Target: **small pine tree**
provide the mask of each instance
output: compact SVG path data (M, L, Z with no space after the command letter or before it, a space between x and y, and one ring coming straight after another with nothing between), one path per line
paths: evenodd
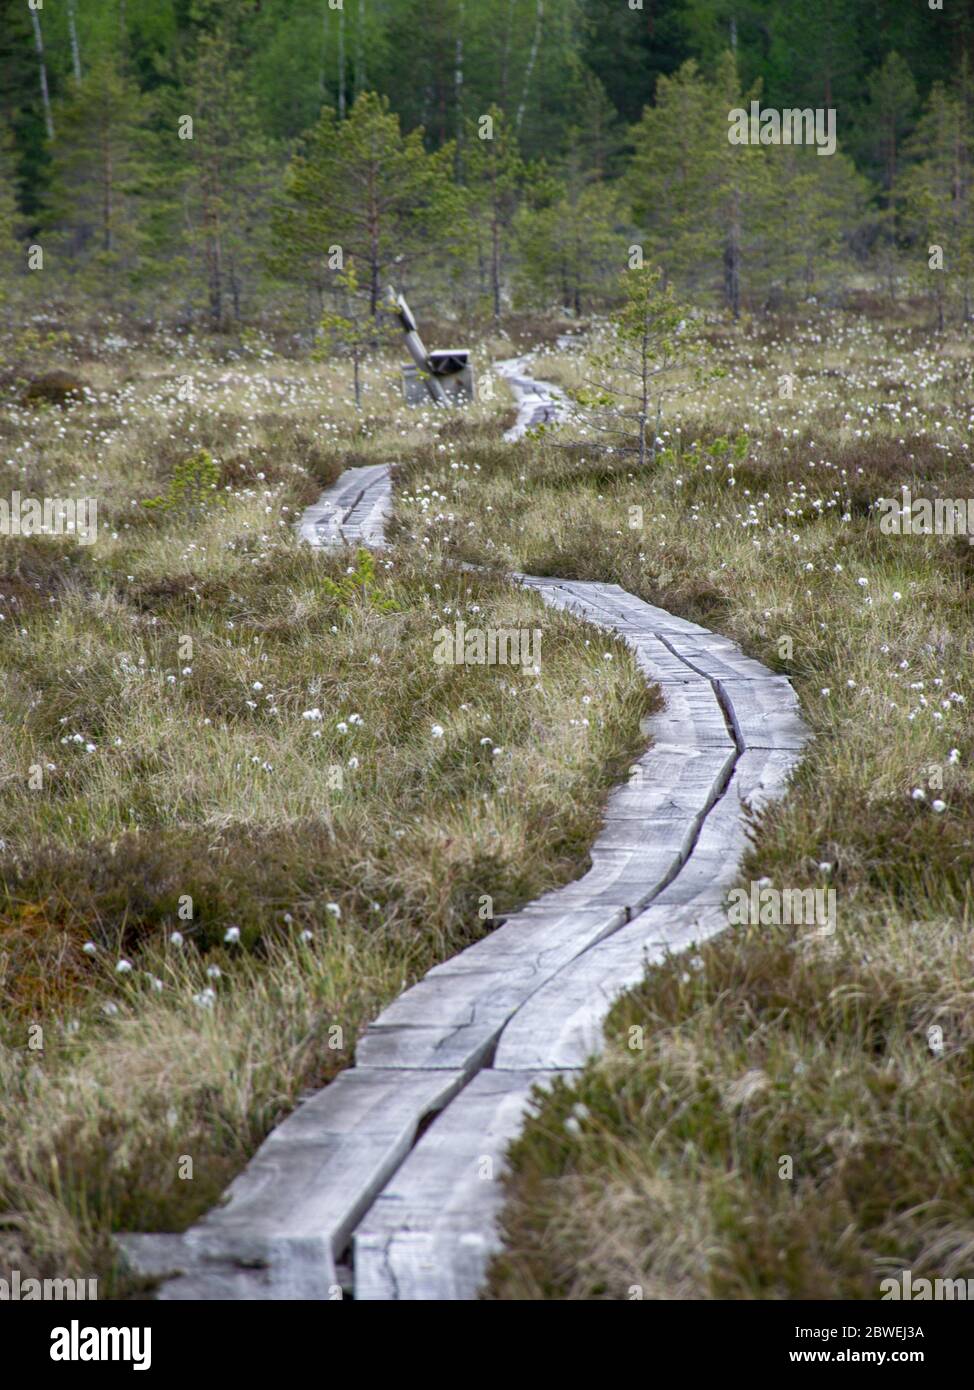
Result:
M907 135L912 126L918 100L916 87L910 67L897 52L888 54L882 66L871 73L867 86L869 98L869 117L865 142L867 151L878 161L880 168L880 191L876 241L874 251L877 267L886 284L889 297L894 297L902 229L902 209L900 203L900 187Z
M225 496L219 492L220 468L207 449L199 452L177 463L165 493L150 499L144 499L143 504L148 510L169 514L185 514L195 518L203 516L212 505L225 506L227 501Z
M752 228L755 252L751 283L765 290L770 300L782 292L790 297L811 295L822 283L835 278L842 269L844 243L865 220L869 187L850 160L838 150L828 158L819 158L815 147L808 145L771 145L763 154L767 172L761 196L752 207Z
M356 406L360 408L362 403L361 380L361 364L366 353L376 348L382 338L387 337L392 341L392 322L385 323L381 315L374 318L370 311L369 297L360 291L354 261L349 260L343 270L335 272L334 291L339 301L339 308L323 313L320 325L322 342L312 355L318 361L337 355L348 357L352 362ZM380 311L385 308L384 301L380 306Z
M240 320L245 295L258 276L267 228L266 206L275 172L273 147L262 134L256 106L250 92L227 26L201 38L180 99L193 122L192 138L178 142L184 163L183 188L191 241L202 275L210 324L215 330L223 326L230 313Z
M580 315L597 302L604 302L614 289L619 268L626 263L628 239L624 231L628 224L628 213L619 195L599 183L586 186L561 187L553 198L545 197L539 206L523 208L517 217L516 228L519 257L517 302L547 306L559 302L568 313Z
M611 316L611 334L607 346L590 355L590 366L596 378L590 386L574 393L584 421L604 440L603 447L625 457L635 455L640 466L656 461L664 402L669 395L692 384L698 385L720 372L706 370L706 351L698 326L686 307L678 302L672 284L663 285L661 270L642 267L624 272L621 281L622 304Z
M637 222L646 230L646 257L689 293L717 289L735 319L740 314L748 270L760 234L753 216L765 189L768 169L761 147L731 144L728 138L728 112L746 104L752 94L742 95L735 57L727 52L719 61L714 79L707 79L692 60L684 64L675 75L658 79L655 106L647 107L635 133L635 154L625 183Z

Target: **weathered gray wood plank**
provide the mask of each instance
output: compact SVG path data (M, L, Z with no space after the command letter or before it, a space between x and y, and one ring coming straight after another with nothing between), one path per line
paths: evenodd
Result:
M730 772L735 756L733 749L701 750L686 750L654 746L650 752L637 760L630 770L629 780L610 793L605 814L606 822L626 818L642 820L661 819L679 819L685 821L706 810L716 798Z
M331 1298L336 1275L329 1261L343 1251L360 1216L408 1152L423 1120L443 1107L461 1086L465 1076L459 1071L417 1071L390 1073L355 1068L341 1073L336 1080L301 1105L269 1135L247 1167L230 1185L224 1201L174 1243L172 1237L142 1236L126 1245L127 1258L145 1273L155 1274L177 1256L185 1278L162 1289L159 1297Z
M615 999L642 979L648 964L718 933L728 925L723 903L727 891L740 877L740 861L748 847L746 807L759 810L784 790L788 774L799 756L793 751L760 751L741 754L725 792L703 822L697 842L679 875L633 920L565 966L527 1000L501 1032L492 1068L511 1071L577 1067L603 1049L602 1025Z
M330 1301L342 1298L342 1288L330 1247L326 1241L289 1238L282 1240L251 1238L241 1242L225 1241L220 1252L206 1250L191 1232L183 1236L155 1235L131 1235L116 1237L124 1260L140 1277L162 1280L155 1296L158 1301Z
M495 1222L503 1202L501 1179L504 1151L520 1129L534 1083L550 1081L550 1075L514 1074L482 1071L430 1127L359 1226L354 1239L355 1288L357 1300L459 1301L476 1299L490 1258L499 1245Z
M616 999L626 990L642 982L647 966L663 959L667 952L679 950L724 930L726 917L719 904L664 904L658 900L617 933L571 963L538 992L517 1013L501 1035L492 1065L494 1070L517 1072L580 1067L604 1049L603 1023Z
M721 678L718 683L721 691L732 706L734 724L740 740L747 748L787 749L800 750L808 743L810 735L801 717L797 696L786 677L769 675L765 680Z
M662 713L650 717L644 723L644 730L661 744L701 749L733 748L734 740L716 693L710 683L702 681L697 683L666 686L666 707Z
M304 540L317 548L328 548L354 542L358 538L364 543L365 531L374 536L380 528L380 522L390 509L391 488L387 465L378 464L347 470L333 487L327 490L317 502L305 510L299 524L299 533Z

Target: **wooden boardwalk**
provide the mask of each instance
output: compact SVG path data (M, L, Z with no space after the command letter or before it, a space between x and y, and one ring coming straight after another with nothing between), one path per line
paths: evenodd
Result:
M642 601L615 585L514 576L552 605L623 636L648 680L662 686L666 708L644 724L651 747L633 766L629 781L612 792L586 875L510 916L487 937L433 970L391 1004L362 1035L353 1067L298 1108L271 1134L216 1208L182 1236L128 1235L119 1240L131 1264L163 1278L159 1299L266 1299L467 1300L476 1298L496 1241L504 1152L522 1124L535 1087L578 1071L602 1047L602 1024L615 998L642 978L647 964L716 934L727 924L722 905L747 846L746 815L781 793L808 737L789 681L745 656L732 642ZM380 545L392 489L382 465L348 471L302 518L300 533L314 545ZM558 389L533 381L520 359L499 365L520 400L513 438L565 409Z

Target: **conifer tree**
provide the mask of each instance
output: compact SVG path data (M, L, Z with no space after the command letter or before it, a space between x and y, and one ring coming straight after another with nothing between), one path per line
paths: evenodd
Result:
M776 145L764 149L765 173L761 194L751 209L755 240L755 264L751 276L752 284L767 296L808 296L839 274L844 246L864 221L869 186L842 151L820 158L814 145Z
M148 172L148 105L134 81L122 72L112 56L103 54L88 70L81 84L72 83L67 98L57 111L56 135L53 147L53 174L46 222L57 233L63 250L86 292L112 299L135 270L140 247L139 202Z
M337 308L324 312L319 326L321 338L314 354L319 360L337 355L350 359L353 366L353 381L356 407L361 407L362 400L361 377L361 365L365 356L383 337L391 341L399 337L391 314L385 319L371 315L368 296L361 292L354 262L349 260L335 276L334 291L338 300ZM380 301L380 311L385 311L386 301Z
M561 187L555 197L546 199L541 207L525 207L518 216L516 226L520 262L517 284L517 300L549 308L555 302L574 315L581 315L614 295L619 269L626 265L628 246L628 212L617 191L600 184L580 185Z
M917 159L902 178L905 223L915 239L913 251L915 278L930 294L935 306L938 329L943 330L947 304L952 292L962 303L963 319L970 318L974 273L974 136L962 96L937 83L933 87L908 150Z
M665 275L690 292L716 288L735 318L739 316L750 259L758 238L751 211L760 200L767 171L761 146L732 144L728 138L728 113L749 101L741 93L735 57L729 51L720 59L715 78L707 79L692 60L671 77L658 79L656 106L647 108L634 133L636 149L626 184L638 224L647 231L647 257L662 267Z
M611 315L609 343L588 358L593 380L574 395L584 418L606 450L628 459L634 457L640 466L655 462L665 401L674 391L704 380L706 351L698 324L687 307L678 301L672 284L664 285L661 271L644 266L623 272L620 282L622 304Z
M0 125L0 255L5 261L13 252L17 244L17 234L19 227L19 217L17 205L13 141L8 131Z
M17 203L12 140L8 132L0 125L0 304L4 299L7 288L19 277L24 265L22 251L19 244L20 218Z
M269 199L275 176L273 147L260 130L255 103L249 92L227 29L201 36L181 100L192 125L179 116L180 135L174 148L181 152L183 168L183 201L190 242L205 290L210 325L219 329L231 310L235 319L241 316L244 296L256 280L266 241Z
M447 240L462 216L461 200L451 181L452 148L446 147L436 155L427 155L419 129L404 136L386 98L365 92L354 105L346 121L340 122L334 110L326 109L288 168L285 187L286 201L276 214L274 228L277 267L281 272L302 275L321 287L329 285L329 271L343 268L347 258L353 258L375 318L388 281L394 278L402 285L411 268Z
M486 267L494 319L501 317L504 276L525 167L519 155L517 141L510 123L498 106L492 106L484 116L469 124L465 150L464 167L470 225L478 239L481 263Z
M903 233L900 188L907 135L912 126L917 103L916 85L908 65L895 50L887 56L882 65L870 74L867 88L869 100L860 146L878 165L880 183L874 252L877 267L886 283L889 296L893 299L899 259L899 244Z

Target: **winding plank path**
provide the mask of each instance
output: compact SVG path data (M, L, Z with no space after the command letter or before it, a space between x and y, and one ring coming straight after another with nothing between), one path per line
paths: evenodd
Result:
M354 1065L296 1109L267 1139L217 1207L183 1235L120 1236L125 1257L138 1271L164 1279L156 1296L163 1299L254 1299L467 1300L476 1298L497 1239L504 1151L521 1128L534 1086L577 1072L602 1047L602 1025L615 997L642 978L647 964L710 937L727 925L722 903L747 846L746 815L781 794L808 738L790 682L743 655L735 644L610 585L517 575L545 601L624 637L648 680L662 687L666 708L643 726L653 743L610 797L587 874L511 915L486 938L437 967L392 1003L360 1037ZM387 466L351 469L301 518L300 533L313 545L381 545L392 494ZM566 407L559 389L529 377L526 358L497 364L519 399L518 421L506 438L560 417Z

